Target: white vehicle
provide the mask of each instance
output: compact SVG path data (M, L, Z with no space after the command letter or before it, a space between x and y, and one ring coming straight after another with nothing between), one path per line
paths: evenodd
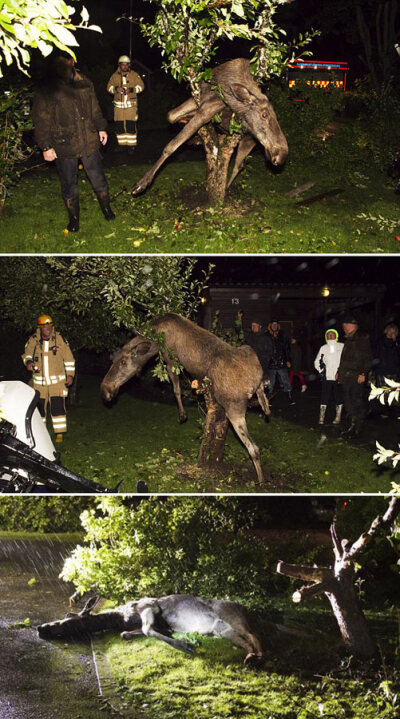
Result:
M59 463L59 458L51 439L45 423L38 410L39 393L28 385L20 381L0 381L0 492L12 493L17 492L41 492L46 491L84 493L111 492L98 484L73 473L68 470Z

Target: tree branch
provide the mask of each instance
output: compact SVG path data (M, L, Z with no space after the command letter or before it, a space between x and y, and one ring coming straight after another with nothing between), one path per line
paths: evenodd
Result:
M312 585L307 585L302 587L294 592L292 596L293 603L300 603L308 600L312 598L328 591L331 591L332 587L328 583L324 582L319 582Z
M304 567L306 566L288 564L282 561L279 561L277 567L277 572L287 576L308 581L319 582L329 582L332 578L332 572L329 568L321 567Z
M371 523L369 530L361 535L349 548L346 553L346 558L353 559L363 551L369 543L373 540L380 529L391 525L400 513L400 497L392 497L390 501L387 509L383 516L377 516Z
M334 547L334 551L335 555L339 560L343 555L342 546L340 542L336 527L336 521L334 520L330 528L330 532L332 540Z

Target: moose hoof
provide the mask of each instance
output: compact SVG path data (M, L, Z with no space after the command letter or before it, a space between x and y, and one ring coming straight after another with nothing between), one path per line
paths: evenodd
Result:
M130 641L134 639L134 637L133 633L128 631L125 631L120 634L121 639L125 640L126 641Z
M248 653L244 660L244 664L245 666L250 668L252 667L256 667L261 665L263 661L263 659L262 655L260 655L253 653Z
M143 183L138 183L132 187L131 192L131 196L136 196L141 194L146 190L147 186L147 184L142 182Z
M179 417L179 421L181 425L182 424L186 422L187 422L188 418L187 415L182 415Z
M46 639L51 637L51 632L50 625L48 624L43 624L36 627L40 638Z

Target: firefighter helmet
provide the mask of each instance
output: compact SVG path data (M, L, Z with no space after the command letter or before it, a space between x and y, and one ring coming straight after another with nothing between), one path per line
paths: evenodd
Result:
M125 63L130 64L131 62L131 60L129 56L125 55L121 55L118 59L118 64Z
M39 327L46 325L53 325L53 321L51 317L48 315L42 315L38 317L38 319L37 323Z

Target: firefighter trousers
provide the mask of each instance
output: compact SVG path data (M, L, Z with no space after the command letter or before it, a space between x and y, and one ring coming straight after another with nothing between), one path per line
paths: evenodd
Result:
M65 433L67 430L67 422L65 404L65 398L62 396L56 395L58 396L51 395L51 387L45 388L41 386L41 396L38 404L38 408L44 422L46 422L47 412L49 407L53 429L55 434Z

